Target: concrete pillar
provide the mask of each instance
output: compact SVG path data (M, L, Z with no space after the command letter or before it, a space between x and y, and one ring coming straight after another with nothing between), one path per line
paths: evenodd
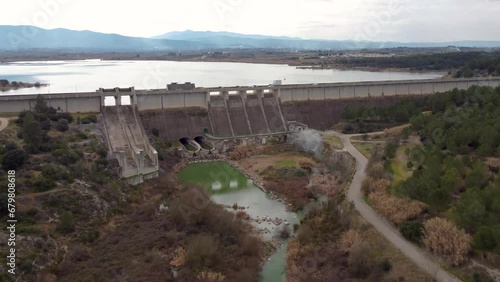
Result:
M138 154L139 161L138 164L139 165L138 170L139 174L143 174L144 164L144 151L142 150L140 150Z
M243 101L244 104L247 98L247 94L246 91L242 90L243 91L238 91L238 95L240 96L242 101Z

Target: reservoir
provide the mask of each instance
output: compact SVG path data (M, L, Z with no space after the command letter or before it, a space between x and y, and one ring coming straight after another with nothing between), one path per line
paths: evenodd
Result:
M150 89L165 88L170 82L191 82L201 87L236 86L267 85L276 80L282 80L283 84L371 81L433 79L442 77L444 73L428 72L423 73L401 72L375 72L352 70L332 70L300 69L286 65L235 63L213 62L183 62L161 61L117 61L81 60L79 61L40 61L5 63L0 64L0 79L33 83L38 82L50 84L49 87L13 90L0 93L0 95L17 94L41 94L79 92L93 92L100 88L129 87L133 86L137 89Z

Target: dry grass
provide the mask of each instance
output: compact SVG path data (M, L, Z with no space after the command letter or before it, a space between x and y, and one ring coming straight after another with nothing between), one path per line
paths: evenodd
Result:
M248 170L254 173L259 173L266 170L269 167L279 168L282 167L287 167L300 168L298 164L305 161L311 162L315 164L314 160L306 156L295 153L290 152L274 155L263 155L253 156L243 160L239 161L239 165Z
M426 205L420 202L412 200L408 198L401 198L393 196L386 192L382 192L378 191L378 192L371 193L368 197L372 206L383 216L398 225L410 219L416 218L424 212Z
M403 276L405 282L430 282L435 280L431 276L424 272L403 254L369 224L355 211L353 214L353 227L359 231L363 241L372 246L376 246L374 256L379 259L388 259L392 264L392 269L385 281L402 281L398 279Z

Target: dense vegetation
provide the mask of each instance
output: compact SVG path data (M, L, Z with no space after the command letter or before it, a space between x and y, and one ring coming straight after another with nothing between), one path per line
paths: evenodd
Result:
M467 90L456 90L415 100L405 100L390 108L352 111L345 116L353 120L384 120L402 123L410 122L411 126L403 132L403 140L413 134L420 137L419 144L408 146L405 153L408 157L407 167L413 172L410 177L392 186L391 192L396 195L413 199L426 205L428 215L447 217L458 226L473 236L473 247L479 251L500 254L500 100L500 88L474 87ZM414 241L421 242L422 221L418 214L407 217L407 221L399 222L403 234ZM386 171L391 171L390 162L395 156L400 142L396 140L388 144L383 155ZM367 190L377 190L367 184ZM403 108L408 114L402 114ZM407 119L408 115L413 116Z
M455 75L457 77L471 77L475 75L500 75L500 53L470 52L452 52L454 53L431 54L420 55L398 56L387 58L353 58L339 59L338 62L344 65L352 67L392 68L399 68L417 70L451 70L460 69Z

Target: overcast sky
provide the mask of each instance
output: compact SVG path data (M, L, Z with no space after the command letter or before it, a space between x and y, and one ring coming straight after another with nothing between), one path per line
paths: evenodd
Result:
M4 1L0 25L19 25L28 24L46 28L63 28L121 34L131 36L149 37L169 32L189 29L198 30L226 31L257 34L294 36L305 38L328 39L359 39L377 41L436 41L475 40L500 40L500 0L174 0L143 0L139 1L115 0L24 0L20 1Z

